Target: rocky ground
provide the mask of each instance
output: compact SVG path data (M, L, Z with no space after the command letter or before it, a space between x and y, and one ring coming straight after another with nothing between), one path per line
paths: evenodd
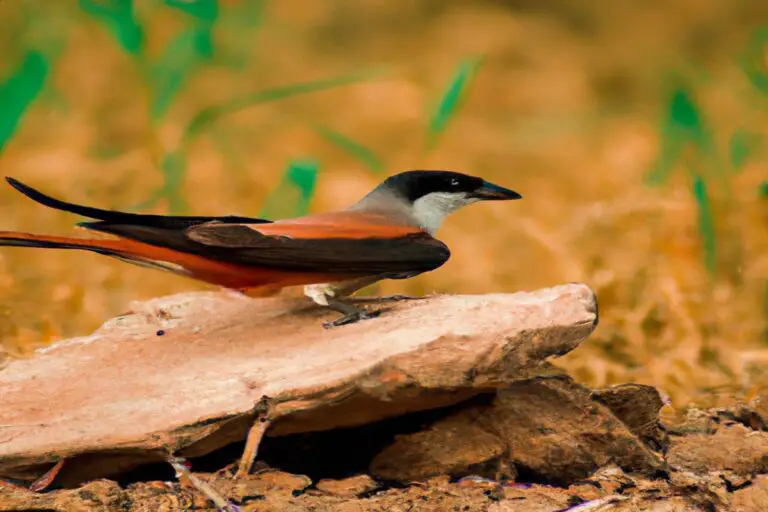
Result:
M64 341L27 360L13 361L0 374L3 401L0 405L0 511L69 511L304 510L480 510L541 512L567 510L768 511L768 395L755 395L717 408L676 411L654 387L635 383L591 390L548 361L578 347L598 324L595 296L587 286L574 284L531 292L478 296L436 296L393 304L389 314L378 320L330 332L317 328L322 311L304 311L293 299L254 300L223 294L184 294L133 305L132 312L113 320L91 336ZM258 446L255 466L239 465L244 450L250 454Z
M233 445L191 462L177 473L168 465L156 464L139 468L117 481L100 479L72 489L59 489L37 492L7 483L0 492L0 510L112 511L209 510L223 509L247 511L286 510L368 510L555 511L563 510L746 511L768 510L768 397L758 397L749 402L712 410L689 409L685 415L658 420L663 401L652 387L629 385L594 391L579 386L565 376L553 376L521 382L495 395L478 397L453 407L413 414L361 427L265 439L257 467L248 477L234 477L235 463L243 444Z

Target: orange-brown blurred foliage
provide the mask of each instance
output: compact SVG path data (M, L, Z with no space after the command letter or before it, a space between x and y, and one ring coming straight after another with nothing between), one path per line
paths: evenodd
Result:
M367 145L387 163L387 173L413 168L442 168L477 174L523 193L523 202L475 205L449 219L438 235L452 248L452 259L441 269L409 281L386 282L380 292L508 292L574 281L588 282L598 293L602 317L594 337L559 362L583 383L599 386L629 381L656 385L678 405L725 391L745 394L768 383L768 348L765 341L768 262L768 202L757 193L768 172L765 156L749 160L740 172L711 183L720 261L714 280L704 266L690 179L682 160L667 183L653 188L643 182L660 153L660 124L677 77L689 80L723 159L727 159L729 137L740 127L767 134L768 98L755 92L737 63L753 32L768 16L768 2L761 0L576 1L488 0L396 2L284 1L267 3L261 22L246 33L214 32L217 51L246 46L244 63L236 70L214 65L200 71L182 92L161 124L149 122L146 86L131 57L123 53L103 25L71 8L40 0L28 30L62 30L66 37L50 77L58 96L36 102L0 158L0 171L67 200L126 210L144 200L160 185L159 155L176 144L184 126L199 109L239 95L277 85L335 76L363 69L384 68L379 78L250 108L224 118L192 145L182 194L195 214L256 214L292 159L312 157L322 166L312 211L340 208L357 199L380 180L353 158L318 135L309 125L319 121ZM88 333L106 319L126 310L131 301L204 287L197 283L89 254L8 248L0 252L0 328L2 343L11 354L66 336ZM459 61L471 55L484 60L460 108L435 150L424 151L428 115ZM4 186L0 190L0 228L71 235L75 217L38 206ZM147 27L150 55L157 54L178 27L180 14L153 8L148 0L137 3ZM0 23L6 27L20 22L17 1L0 2ZM1 77L12 65L11 31L1 30Z

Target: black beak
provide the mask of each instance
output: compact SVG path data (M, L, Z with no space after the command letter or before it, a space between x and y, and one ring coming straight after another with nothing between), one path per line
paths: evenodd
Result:
M483 185L472 193L472 196L482 200L513 200L522 199L522 196L518 193L509 189L484 181Z

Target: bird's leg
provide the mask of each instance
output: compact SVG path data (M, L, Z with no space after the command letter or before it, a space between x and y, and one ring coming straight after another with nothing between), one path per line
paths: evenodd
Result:
M310 298L316 303L329 308L342 314L343 316L334 321L324 323L323 325L326 329L354 323L363 320L373 318L379 315L380 311L369 312L350 303L342 298L347 296L351 293L378 280L378 278L367 277L358 279L333 283L314 284L305 286L304 291L305 295Z
M326 329L358 322L359 321L373 318L379 315L380 311L369 312L342 300L332 297L327 297L327 307L344 315L333 321L322 324Z
M355 300L356 302L367 303L383 303L404 301L417 300L423 300L428 297L418 297L403 295L396 294L392 295L377 297L356 297Z

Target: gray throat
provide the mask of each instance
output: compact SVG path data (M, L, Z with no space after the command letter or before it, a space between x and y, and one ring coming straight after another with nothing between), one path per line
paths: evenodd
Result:
M409 201L397 193L387 189L376 189L347 209L354 211L376 212L391 218L394 222L398 222L419 227L433 236L449 214L467 205L477 201L477 199L467 197L465 193L430 193L413 202Z

